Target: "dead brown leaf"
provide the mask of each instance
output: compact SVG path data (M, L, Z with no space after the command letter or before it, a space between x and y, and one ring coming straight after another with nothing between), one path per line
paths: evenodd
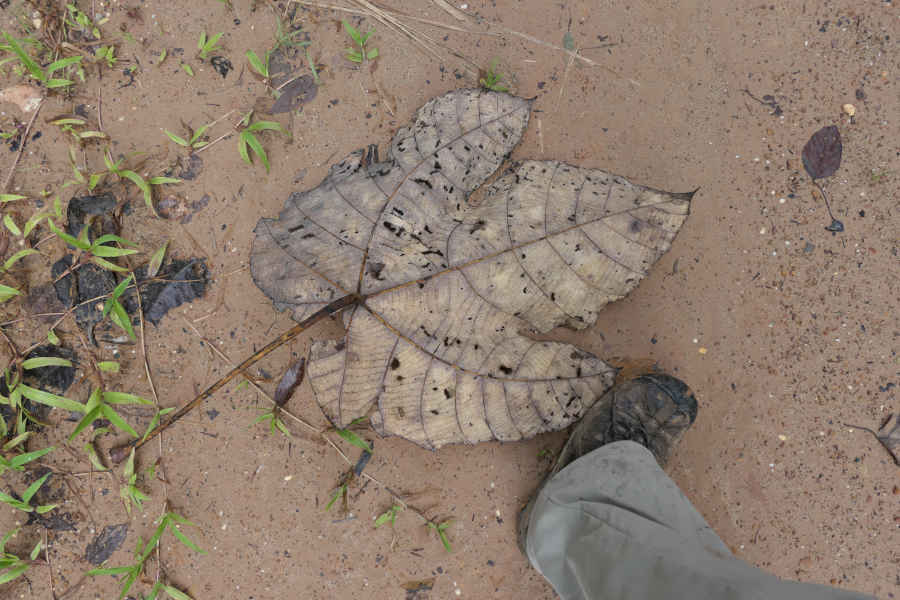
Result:
M484 90L457 90L426 103L391 142L386 160L378 161L376 153L359 151L334 166L316 189L292 194L278 218L259 221L251 257L252 278L280 309L289 308L298 322L323 311L342 310L347 331L343 339L313 343L306 369L316 400L331 422L342 428L373 410L372 425L379 433L399 435L429 448L494 439L515 440L566 427L580 417L615 381L616 368L570 344L534 340L527 332L543 333L559 326L582 329L593 323L603 305L627 295L668 248L689 212L691 194L674 194L640 186L606 172L553 161L518 161L492 179L521 138L528 124L531 100ZM483 202L473 206L469 195L482 187Z

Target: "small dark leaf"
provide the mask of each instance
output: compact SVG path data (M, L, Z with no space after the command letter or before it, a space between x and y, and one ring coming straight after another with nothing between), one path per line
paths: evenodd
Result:
M90 542L87 547L85 553L85 559L90 563L96 566L109 559L125 540L128 529L128 523L123 523L118 525L105 526L101 533Z
M370 451L364 450L360 456L357 462L354 467L353 471L356 476L360 476L370 460L372 456L372 452ZM370 447L374 447L374 443L370 443Z
M186 302L190 302L203 296L205 292L208 280L208 272L203 259L193 259L189 261L173 260L159 276L168 281L151 283L143 293L144 315L148 321L156 325L168 311Z
M295 79L280 89L281 95L274 103L270 111L271 114L275 114L289 112L310 101L316 97L318 87L315 85L314 78L310 75L304 75Z
M274 399L277 406L282 407L290 397L295 389L303 380L305 372L305 357L300 359L291 364L280 380L275 392Z
M821 129L812 136L802 150L802 160L805 169L813 180L828 177L834 174L840 166L842 154L842 144L838 128L832 125Z
M211 58L211 63L215 71L225 78L229 72L234 68L230 60L225 57L221 56L215 56Z

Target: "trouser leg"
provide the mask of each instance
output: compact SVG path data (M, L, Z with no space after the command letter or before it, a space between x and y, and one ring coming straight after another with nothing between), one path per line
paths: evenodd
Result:
M861 600L873 597L819 585L781 580L734 557L644 446L628 441L610 443L572 462L553 477L540 492L531 513L526 543L528 559L548 580L563 600L659 600L663 599L768 600Z

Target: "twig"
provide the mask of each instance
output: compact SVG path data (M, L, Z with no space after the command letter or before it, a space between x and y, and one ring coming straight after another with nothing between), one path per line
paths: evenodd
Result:
M235 368L234 363L218 348L210 341L200 334L196 327L188 320L184 319L187 324L204 344L230 367ZM280 412L290 417L300 424L308 429L315 434L322 435L323 431L317 428L301 418L294 415L282 407L279 407ZM272 403L273 406L278 406L273 397L257 384L253 377L245 372L242 372L247 382Z
M34 113L29 121L23 134L19 150L9 171L3 185L2 192L5 193L7 192L15 170L19 162L27 144L29 134L33 124L44 103L45 99L42 98L35 109Z
M358 294L348 294L324 307L303 321L297 324L238 365L217 381L172 415L166 422L161 424L138 441L133 440L110 451L110 459L117 464L124 460L132 447L137 449L166 429L171 426L238 375L243 374L245 370L285 343L295 338L314 324L364 300Z
M53 576L53 568L49 552L48 535L45 527L42 532L42 544L44 552L44 556L47 564L49 577L49 585L52 600L57 600Z

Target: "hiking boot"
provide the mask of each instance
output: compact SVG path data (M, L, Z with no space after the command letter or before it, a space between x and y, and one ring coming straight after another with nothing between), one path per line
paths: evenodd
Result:
M646 374L618 384L606 392L585 414L573 430L552 468L519 516L518 527L518 541L520 549L525 553L525 544L530 513L538 494L546 482L574 460L608 443L627 440L639 443L650 450L661 467L665 467L672 449L682 435L695 420L698 410L697 401L688 386L677 378L663 374Z

